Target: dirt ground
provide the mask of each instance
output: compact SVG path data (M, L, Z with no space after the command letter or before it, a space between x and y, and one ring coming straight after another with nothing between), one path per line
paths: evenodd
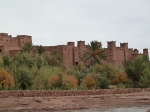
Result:
M104 107L108 107L112 108L117 107L124 107L141 106L150 105L150 92L140 92L138 93L120 94L101 95L97 95L79 96L72 96L46 97L16 97L0 98L0 111L4 112L8 111L8 112L12 111L13 112L19 111L17 112L22 112L27 111L25 112L42 111L47 111L62 110L81 109L97 108Z

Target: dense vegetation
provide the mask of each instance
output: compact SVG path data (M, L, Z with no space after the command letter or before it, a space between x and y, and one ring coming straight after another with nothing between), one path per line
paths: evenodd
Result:
M150 87L150 65L149 60L147 56L139 57L133 61L129 61L125 62L123 67L117 68L113 65L109 63L105 62L105 57L102 50L99 45L98 41L92 41L88 46L89 51L84 54L83 60L88 62L86 66L81 63L71 68L64 68L62 65L62 57L54 51L49 55L44 55L45 49L41 46L34 47L27 42L21 51L17 53L14 57L10 57L5 54L0 59L0 89L3 90L9 89L18 90L32 90L30 89L36 90L47 89L56 90L60 90L89 89L104 89L109 87L109 85L115 85L118 87Z

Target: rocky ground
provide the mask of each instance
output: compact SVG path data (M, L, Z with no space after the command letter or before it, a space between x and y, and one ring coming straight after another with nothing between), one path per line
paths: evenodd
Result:
M47 97L14 97L0 98L0 111L4 112L6 111L10 112L11 111L17 112L15 111L21 112L44 111L65 110L78 109L99 108L104 107L108 107L112 108L117 107L124 107L141 106L150 105L150 92L139 92L137 93L119 94L100 95L96 95L78 96L71 96Z

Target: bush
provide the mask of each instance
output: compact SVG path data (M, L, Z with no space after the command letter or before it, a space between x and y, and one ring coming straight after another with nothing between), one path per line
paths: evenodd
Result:
M78 90L87 90L88 88L84 85L86 84L80 84L82 85L78 86Z
M141 76L140 82L139 86L140 84L140 87L145 88L149 88L150 86L150 73L145 74L142 78Z
M51 89L54 89L58 87L59 79L60 78L56 75L52 75L52 77L51 75L48 81L48 83Z
M109 87L110 83L110 82L105 76L101 75L97 75L96 77L95 88L98 89L107 89Z
M113 77L113 79L111 83L114 85L115 84L123 83L121 84L123 84L128 82L128 78L126 73L122 72L120 72L116 73Z
M91 74L90 74L86 76L85 77L82 84L86 86L87 89L93 89L94 88L95 80L93 75Z
M77 89L78 83L77 79L73 76L71 76L67 75L69 76L64 76L62 80L62 89L68 90L71 89Z
M6 70L2 69L1 71L0 69L0 81L1 89L8 88L6 89L10 89L10 86L11 88L14 84L14 81L12 75L11 77L11 73L10 75Z
M130 81L130 82L124 84L125 88L134 88L134 83Z
M110 80L112 79L112 75L113 77L115 73L116 75L117 70L114 65L113 65L109 63L104 62L99 65L97 65L94 67L96 74L105 74L106 78Z
M117 86L117 88L125 88L125 85L122 83L118 83Z
M47 82L48 84L47 77L42 74L39 74L36 76L35 77L33 80L33 82L32 89L39 90L48 89L48 85Z

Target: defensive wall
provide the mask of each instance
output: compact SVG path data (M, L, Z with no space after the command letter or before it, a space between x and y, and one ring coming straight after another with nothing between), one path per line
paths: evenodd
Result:
M66 45L48 46L43 46L45 49L45 54L49 56L52 52L52 51L56 51L60 56L62 56L63 61L62 64L65 67L71 67L78 64L78 63L82 63L86 64L86 63L83 59L84 52L88 50L85 41L78 41L76 47L74 42L67 42L67 44ZM116 46L116 41L108 41L107 44L107 48L102 48L102 44L99 41L100 47L104 52L104 53L106 56L106 61L112 63L116 66L122 66L125 61L129 60L133 60L138 57L145 55L148 55L148 49L143 49L143 53L138 53L140 52L136 49L128 48L128 43L120 43L120 46ZM13 57L16 53L20 51L23 45L24 47L25 43L29 43L32 44L32 36L26 35L18 35L15 37L13 37L7 33L0 33L0 56L4 54L8 54Z
M44 97L59 96L77 96L92 95L102 95L117 94L126 94L130 93L143 92L150 92L150 88L135 88L125 89L119 88L121 89L107 89L91 90L62 90L58 91L44 90L17 90L13 91L15 90L11 91L0 91L0 96L1 98L6 97Z

